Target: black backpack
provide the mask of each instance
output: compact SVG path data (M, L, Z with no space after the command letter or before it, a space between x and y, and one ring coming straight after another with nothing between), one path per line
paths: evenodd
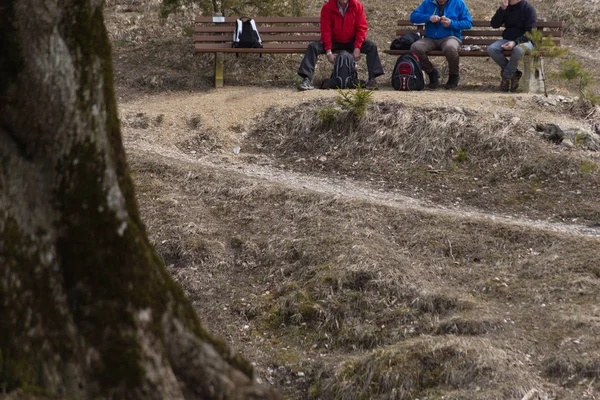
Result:
M353 55L345 51L341 51L335 58L333 70L331 77L322 83L321 88L326 89L334 88L341 89L355 89L360 83L355 62Z
M392 73L392 85L395 90L408 91L423 90L425 86L425 83L422 70L417 56L411 53L405 54L399 57Z
M232 48L263 48L262 42L255 23L253 19L244 17L240 17L240 18L236 20L236 25L234 30L233 37Z
M393 40L390 46L390 50L410 50L411 45L415 42L420 39L421 36L419 32L412 32L404 34L404 35Z

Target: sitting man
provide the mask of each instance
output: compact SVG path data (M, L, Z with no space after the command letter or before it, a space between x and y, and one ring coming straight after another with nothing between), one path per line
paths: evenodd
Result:
M321 40L311 43L308 47L299 68L298 73L303 79L297 89L302 90L314 90L312 79L319 54L326 54L329 62L334 64L335 56L332 51L345 50L353 54L355 61L359 60L361 53L365 53L367 58L368 80L366 89L377 89L375 78L383 74L383 68L380 61L376 44L370 40L366 40L366 36L368 27L363 6L358 0L330 0L322 7L320 20Z
M429 88L434 89L439 86L440 73L431 63L426 53L433 50L441 50L445 55L449 68L449 76L445 89L452 89L457 87L460 79L459 72L459 56L458 51L462 42L462 30L472 28L472 20L468 9L463 0L424 0L410 16L410 21L414 24L425 24L425 30L424 37L412 44L411 51L417 55L422 68L429 76Z
M503 39L495 42L487 48L487 53L501 68L501 81L500 90L506 92L515 92L518 87L522 72L517 69L519 61L523 58L525 52L533 50L533 43L524 35L536 27L536 12L533 6L526 1L522 0L502 0L501 4L491 20L491 26L494 28L500 28L503 24L505 28L502 34ZM503 51L511 51L510 61L504 56Z

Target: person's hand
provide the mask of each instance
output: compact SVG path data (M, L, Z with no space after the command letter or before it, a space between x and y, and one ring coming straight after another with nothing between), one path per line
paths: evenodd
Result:
M506 8L507 8L509 4L509 0L501 0L501 6L500 6L502 10L506 10Z
M361 53L360 52L360 48L355 48L353 52L353 56L355 61L358 61L360 58Z
M328 55L327 54L327 58L329 62L333 64L336 56L334 56L336 55L332 53Z
M448 28L450 26L451 22L451 20L445 16L444 15L441 19L442 25L446 28Z
M440 17L436 15L433 15L430 17L430 21L433 23L438 23L441 19Z
M514 41L510 41L500 46L505 50L509 51L511 50L516 46L516 42Z

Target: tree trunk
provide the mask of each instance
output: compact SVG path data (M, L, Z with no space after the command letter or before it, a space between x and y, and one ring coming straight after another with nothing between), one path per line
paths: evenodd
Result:
M182 290L173 282L150 244L140 219L122 145L113 91L110 48L102 17L102 0L0 0L0 384L18 397L34 393L68 399L122 398L133 399L204 399L279 398L274 393L253 383L251 366L203 329Z

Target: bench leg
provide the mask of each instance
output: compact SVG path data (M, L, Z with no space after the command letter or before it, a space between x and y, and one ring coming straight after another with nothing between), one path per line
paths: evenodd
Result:
M224 59L224 53L215 53L215 88L222 88L223 86L223 81Z
M543 64L543 58L539 57L525 56L523 59L524 64L523 91L531 93L545 93L545 80Z

